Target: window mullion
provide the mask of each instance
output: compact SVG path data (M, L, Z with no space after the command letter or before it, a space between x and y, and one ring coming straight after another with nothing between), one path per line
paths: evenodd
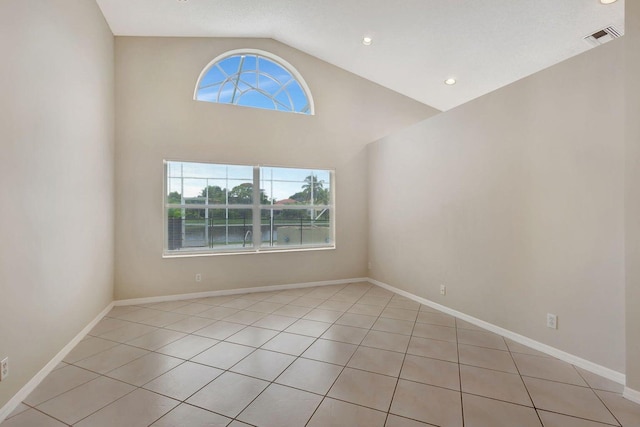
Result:
M260 206L261 202L260 197L260 169L258 165L253 168L253 215L253 231L252 233L254 250L259 250L261 243L261 210Z

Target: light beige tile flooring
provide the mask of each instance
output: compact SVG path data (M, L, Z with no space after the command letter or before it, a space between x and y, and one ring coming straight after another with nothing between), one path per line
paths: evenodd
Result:
M328 426L405 427L433 426L450 427L569 427L640 426L640 406L622 398L620 385L365 282L343 285L115 307L12 414L1 427L38 426L207 426L324 427Z

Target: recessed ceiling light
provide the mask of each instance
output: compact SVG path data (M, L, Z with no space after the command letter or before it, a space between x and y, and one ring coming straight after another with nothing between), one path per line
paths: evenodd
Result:
M444 81L444 83L447 85L455 85L457 81L456 80L455 78L449 78Z
M611 4L616 2L618 0L600 0L600 3L606 5Z
M364 37L362 40L362 44L366 46L368 46L372 44L372 38L370 37Z

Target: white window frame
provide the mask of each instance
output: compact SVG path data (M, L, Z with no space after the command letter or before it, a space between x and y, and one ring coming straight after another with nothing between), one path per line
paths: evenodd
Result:
M164 159L163 164L163 258L209 256L243 254L306 251L331 250L336 249L335 179L335 170L326 168L308 168L266 165L252 165L233 163L225 163L198 161L172 160ZM251 166L253 170L253 200L252 204L179 204L168 204L168 166L170 162L183 163L194 163L201 164L205 163L223 166ZM213 248L195 248L175 250L169 250L169 220L168 209L252 209L251 229L252 233L252 247L246 248L223 246L219 249ZM260 204L261 182L260 169L264 167L284 168L296 170L329 172L330 178L330 199L328 205L277 205L272 203L268 205ZM325 244L294 244L283 246L267 246L262 243L262 221L261 214L263 210L309 210L329 210L329 226L330 242Z
M198 77L194 91L193 98L195 101L199 101L198 97L198 93L201 88L201 80L205 77L212 67L214 67L220 62L231 57L236 56L250 55L267 59L275 63L285 69L300 86L307 99L308 107L308 112L299 112L267 108L267 110L286 112L291 112L297 114L315 116L315 105L311 90L303 77L294 66L284 59L270 52L258 49L236 49L224 53L216 57L205 66ZM255 108L264 109L260 107L247 107L250 108ZM234 102L227 105L236 105ZM202 101L205 102L212 102L210 101Z

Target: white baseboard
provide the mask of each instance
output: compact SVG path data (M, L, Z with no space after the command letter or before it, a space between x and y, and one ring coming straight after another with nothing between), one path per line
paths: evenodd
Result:
M232 295L260 292L265 292L295 289L310 287L344 284L359 282L369 282L369 278L352 278L350 279L344 279L323 281L299 283L246 288L210 291L194 293L180 294L164 296L148 297L119 300L114 301L114 306L120 306L144 304L180 300Z
M0 424L12 412L67 355L114 306L130 305L219 296L242 294L253 292L264 292L360 282L368 282L410 299L448 314L532 348L577 366L621 384L625 384L625 375L621 373L534 340L426 299L370 278L345 279L266 286L260 287L223 290L122 300L112 302L81 331L9 401L0 410ZM625 387L623 397L640 405L640 392L629 388Z
M635 403L640 404L640 391L635 390L628 387L625 387L623 394L623 397Z
M0 409L0 423L2 423L14 410L40 383L67 355L91 330L112 308L114 304L112 302L86 326L50 361L26 384Z
M625 374L616 371L545 344L503 328L484 321L426 299L415 295L382 282L369 278L369 282L420 303L456 317L482 328L549 355L611 380L624 386L625 382Z

